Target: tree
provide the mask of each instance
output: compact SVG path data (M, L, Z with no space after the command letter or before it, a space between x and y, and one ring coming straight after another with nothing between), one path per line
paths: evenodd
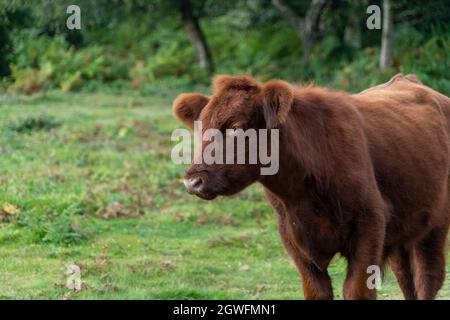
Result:
M82 12L82 30L74 32L65 28L67 1L59 0L41 0L39 6L33 6L33 11L36 17L36 23L43 32L51 36L58 34L64 34L66 38L71 44L80 45L84 32L89 33L89 29L93 29L101 27L111 28L123 21L125 17L131 16L146 20L147 25L154 27L163 19L167 19L178 18L195 50L198 64L209 72L213 72L213 61L206 38L199 22L200 10L205 4L205 0L99 0L95 1L87 0L78 0L77 3L81 8ZM28 0L9 0L22 5L31 6L32 2Z
M383 20L382 37L380 57L380 68L384 69L388 68L392 66L393 36L394 29L393 22L393 18L390 0L383 0Z
M7 21L6 13L0 11L0 44L1 42L0 51L0 78L6 76L10 74L9 61L9 56L12 52L12 46L10 37L8 32L9 26L9 21Z
M279 10L280 14L285 20L289 22L292 27L296 32L302 43L303 53L303 61L308 61L312 48L317 41L320 35L319 28L320 19L329 0L312 0L304 16L299 15L293 7L284 0L272 0L274 6Z
M200 17L204 14L203 9L205 5L205 0L154 0L150 1L146 0L129 0L124 2L126 2L130 12L134 14L138 14L138 12L145 12L148 20L149 15L156 21L161 20L161 17L171 19L178 15L184 30L196 52L197 61L199 66L212 73L214 69L212 55L205 35L200 24ZM123 7L122 1L119 0L119 8Z
M200 25L198 17L193 13L192 5L190 0L180 0L178 6L178 8L181 15L181 19L185 30L190 40L196 51L197 59L200 66L205 69L209 72L212 73L214 69L212 57L209 48L206 38Z
M29 12L20 8L18 1L0 1L0 78L10 75L10 64L13 57L13 43L11 35L11 30L18 28L25 27L30 19Z

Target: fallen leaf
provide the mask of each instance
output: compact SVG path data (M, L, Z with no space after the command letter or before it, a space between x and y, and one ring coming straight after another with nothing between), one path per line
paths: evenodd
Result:
M13 220L18 217L21 212L19 208L15 205L7 203L8 204L4 204L0 209L0 222L9 222Z

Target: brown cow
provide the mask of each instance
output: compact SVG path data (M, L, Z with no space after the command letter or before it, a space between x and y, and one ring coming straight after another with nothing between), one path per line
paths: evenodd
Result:
M194 93L179 95L173 106L175 115L190 127L197 118L202 121L203 128L280 128L279 156L280 166L277 174L270 176L260 176L259 164L194 164L187 170L185 181L188 191L206 199L211 199L219 195L231 195L256 182L262 183L268 199L277 212L280 235L286 249L296 265L303 281L304 296L308 299L333 299L332 287L327 268L334 255L338 252L348 260L348 268L343 290L345 299L376 299L376 290L370 289L367 284L369 265L383 266L387 261L394 273L406 299L434 299L445 279L445 244L450 221L448 197L449 183L450 149L449 141L450 99L420 83L415 76L397 75L387 83L367 90L359 94L349 94L312 86L307 87L295 86L281 80L272 80L262 85L249 76L217 76L213 82L213 95L209 97Z

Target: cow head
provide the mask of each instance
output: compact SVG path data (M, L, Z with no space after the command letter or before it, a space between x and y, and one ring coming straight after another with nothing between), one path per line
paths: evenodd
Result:
M218 134L222 135L223 141L227 139L228 129L241 129L245 130L252 129L269 129L278 128L283 124L287 117L293 101L293 89L288 83L277 80L270 81L265 84L261 84L249 76L216 76L213 82L213 95L209 97L196 93L181 94L174 102L173 107L174 114L190 128L194 128L194 121L201 121L202 133L209 129L217 129ZM240 164L235 161L230 164L224 160L222 164L215 163L211 164L199 163L192 164L186 173L184 183L188 192L209 200L219 195L230 195L240 191L260 178L261 162ZM195 157L200 157L211 141L201 141ZM232 157L236 157L237 149L227 150L224 142L222 155L232 152ZM249 159L249 146L250 140L246 140L245 154L245 159Z

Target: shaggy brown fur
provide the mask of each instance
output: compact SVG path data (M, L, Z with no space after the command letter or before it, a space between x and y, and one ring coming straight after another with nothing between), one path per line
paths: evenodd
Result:
M448 197L450 158L449 130L450 116L450 99L420 83L415 76L396 75L387 83L354 95L311 86L302 88L276 79L262 85L249 76L232 77L222 76L215 77L213 94L210 98L197 94L183 94L174 103L174 114L190 127L195 119L203 120L203 128L280 128L280 170L275 176L260 176L259 165L216 165L194 164L188 170L185 178L200 177L201 191L197 194L202 198L211 199L218 195L234 194L254 182L261 182L268 199L277 212L280 235L287 251L295 263L302 278L304 294L307 299L333 299L332 287L327 268L333 256L339 252L349 261L343 296L348 299L374 299L377 291L367 288L368 266L390 264L406 299L433 299L443 283L445 276L445 244L450 221Z

